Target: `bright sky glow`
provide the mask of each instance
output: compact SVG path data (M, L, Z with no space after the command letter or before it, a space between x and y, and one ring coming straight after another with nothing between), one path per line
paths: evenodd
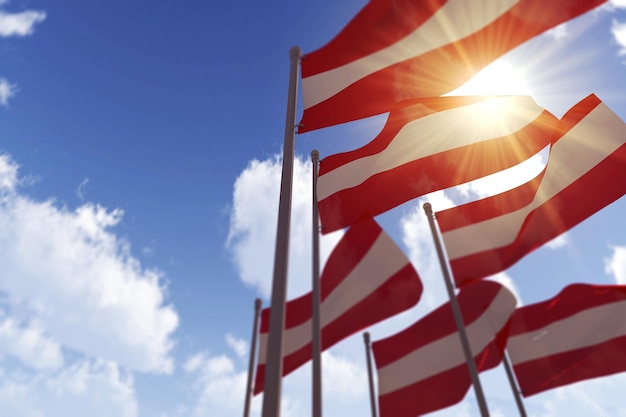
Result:
M446 95L483 95L487 96L496 95L531 95L531 92L526 82L524 73L522 68L516 67L509 63L499 60L489 65L479 72L471 79L459 88Z

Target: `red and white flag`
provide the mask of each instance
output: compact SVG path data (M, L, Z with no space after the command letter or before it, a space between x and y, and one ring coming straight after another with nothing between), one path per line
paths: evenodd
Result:
M535 179L521 186L488 198L439 212L436 215L457 285L461 285L505 270L530 252L558 236L624 195L626 191L626 124L594 95L590 95L575 106L564 116L555 136L546 167Z
M323 234L351 225L362 218L373 217L412 199L428 193L464 183L516 165L545 148L551 141L558 119L527 96L504 96L491 98L477 97L443 97L404 101L392 111L384 128L374 140L359 149L326 157L321 161L317 189L318 204Z
M555 298L521 308L515 312L512 318L507 350L523 396L529 396L547 390L579 381L626 371L626 307L626 286L606 286L582 284L575 284L565 288Z
M320 287L320 309L321 345L323 351L341 340L365 328L399 313L415 305L420 299L423 287L419 276L403 252L373 219L368 219L349 229L332 252L322 272ZM286 303L283 357L283 377L312 359L312 293L307 294ZM263 390L270 310L265 308L261 315L259 361L256 374L254 391L255 395Z
M305 132L390 111L394 104L405 99L440 96L462 85L481 69L510 50L541 33L603 4L607 0L471 0L371 0L336 37L319 49L302 57L302 92L304 112L299 131Z
M400 333L372 344L378 375L379 408L381 417L414 417L453 405L462 400L471 386L471 379L449 301ZM510 291L498 283L490 281L481 281L461 289L457 297L471 348L478 372L496 367L501 361L506 341L509 320L516 307L516 299Z

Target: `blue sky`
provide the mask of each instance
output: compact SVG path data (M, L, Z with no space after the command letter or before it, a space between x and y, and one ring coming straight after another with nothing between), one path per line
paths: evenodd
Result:
M269 304L281 152L285 116L290 46L299 45L305 53L324 45L365 4L364 0L330 1L169 2L0 0L0 283L0 415L20 416L228 417L241 415L254 298L261 296ZM618 0L523 45L508 54L496 65L509 68L504 90L490 92L530 94L557 117L589 93L594 93L626 120L626 3ZM524 304L551 297L570 282L626 283L626 201L621 199L546 247L532 253L499 278L512 284ZM354 148L374 138L384 122L384 115L298 136L289 296L295 296L310 289L310 150L319 149L322 156ZM425 293L418 307L371 329L373 340L396 332L446 299L420 200L403 205L377 219L408 254L425 282ZM366 416L369 411L362 338L357 334L324 354L325 416ZM626 416L626 406L620 399L626 385L624 374L585 382L527 399L531 416ZM309 370L307 366L284 380L284 416L309 415ZM502 368L482 376L493 416L515 415L514 402L504 383ZM427 197L435 209L492 193L499 181L491 179ZM463 403L432 416L478 416L471 392ZM339 235L323 237L323 253L327 255ZM481 93L486 86L476 83L471 93ZM253 402L253 415L259 415L260 400ZM495 85L495 72L486 77ZM540 166L540 157L529 165Z

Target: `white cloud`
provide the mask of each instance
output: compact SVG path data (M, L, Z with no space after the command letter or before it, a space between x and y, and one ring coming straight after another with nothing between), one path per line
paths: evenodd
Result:
M40 374L35 376L20 374L3 374L0 383L0 404L2 404L2 415L14 417L56 417L79 416L102 417L114 416L125 417L136 417L138 413L132 378L120 371L117 365L103 361L79 362L52 375Z
M568 31L567 23L563 23L551 29L546 32L547 36L553 37L554 39L559 40L563 39L568 36L569 32Z
M626 247L615 246L611 249L613 249L613 254L609 259L605 259L605 269L606 273L613 275L617 284L626 284Z
M17 86L14 84L12 84L7 80L3 78L0 78L0 105L7 106L9 99L13 97L17 92Z
M84 193L88 183L89 183L90 179L89 178L85 178L78 186L76 192L78 198L82 201L84 201L85 198Z
M557 417L561 416L582 417L590 416L599 417L605 417L626 416L626 408L621 401L615 401L621 397L626 385L626 374L621 374L610 377L587 380L528 398L527 405L532 415L539 417Z
M247 357L249 352L247 351L249 350L247 342L245 340L237 338L231 334L227 334L226 339L228 346L236 353L238 357L243 359Z
M8 13L0 10L0 37L21 36L31 35L34 31L35 25L42 22L46 17L46 13L42 11L27 10L22 12L14 13Z
M613 35L615 40L620 47L618 54L622 56L626 54L626 23L618 21L614 19L611 27L611 31Z
M545 244L547 248L554 249L558 249L563 247L569 244L569 238L567 233L565 233L558 236Z
M328 401L335 401L347 405L353 404L356 402L364 402L369 400L368 384L367 373L363 365L365 361L364 349L359 358L362 359L358 365L344 357L336 355L328 351L322 353L322 384L324 399Z
M55 205L52 201L36 202L17 192L17 165L6 156L0 156L0 269L4 272L0 278L0 290L6 294L13 320L23 323L36 323L47 337L64 347L81 352L89 356L113 360L134 370L156 372L172 372L173 365L170 353L173 343L171 335L178 325L178 315L171 306L165 305L165 291L159 271L143 269L138 260L131 255L129 245L109 230L121 221L123 213L119 210L109 210L93 204L85 204L73 211Z
M234 362L227 355L210 356L208 352L201 352L190 357L183 366L184 370L193 378L193 388L199 397L188 415L192 417L219 416L223 417L240 416L243 410L247 377L247 372L237 370ZM258 413L261 405L260 396L256 396L253 401L251 409Z
M626 0L610 0L610 4L615 7L620 8L626 8Z
M59 344L44 335L40 326L36 323L30 323L26 326L22 326L14 320L10 318L0 318L0 358L4 355L10 355L20 359L25 365L39 370L58 369L63 365L63 356Z
M18 165L13 161L8 156L0 154L0 196L7 194L13 194L17 185L19 185L18 172Z
M256 288L262 296L268 298L271 292L281 171L281 159L277 157L263 161L253 160L239 176L234 185L233 204L227 248L232 251L242 281ZM311 250L312 176L311 163L296 156L294 163L294 175L289 263L289 275L288 293L291 298L311 290ZM342 231L320 237L321 266L329 253L341 236Z

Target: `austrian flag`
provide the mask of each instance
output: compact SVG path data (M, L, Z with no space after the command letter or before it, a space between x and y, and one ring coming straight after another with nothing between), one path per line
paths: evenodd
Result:
M513 166L527 159L550 144L558 119L527 96L503 96L494 98L472 97L443 97L409 100L401 103L391 112L381 133L371 142L359 149L326 157L321 161L317 187L318 204L323 234L346 227L363 218L373 217L421 195L461 184Z
M463 399L470 387L471 380L451 306L449 301L408 328L390 337L373 343L372 347L378 372L380 417L414 417L456 404ZM510 291L498 283L490 281L481 281L461 289L457 297L472 352L478 372L490 369L500 364L506 341L509 320L515 309L517 301Z
M332 252L323 270L320 285L320 306L321 346L323 351L345 338L365 328L399 313L415 305L421 297L422 285L420 278L403 252L373 219L367 219L349 229ZM310 360L312 353L312 293L299 297L286 303L283 361L283 377ZM270 309L263 309L261 317L259 359L255 380L254 393L261 393L263 389Z
M567 287L552 299L526 306L516 311L511 320L511 328L507 348L520 388L524 396L529 396L557 387L588 379L626 371L626 320L626 285L605 285L574 284Z
M606 2L606 0L371 0L339 34L322 48L302 56L302 91L304 112L299 131L303 132L350 121L390 111L394 104L405 99L440 96L459 87L485 66L514 48L539 34L580 15Z
M594 95L590 95L567 112L557 129L546 167L535 179L521 186L494 196L439 212L436 215L457 285L463 285L507 269L527 254L558 236L626 194L626 124Z

